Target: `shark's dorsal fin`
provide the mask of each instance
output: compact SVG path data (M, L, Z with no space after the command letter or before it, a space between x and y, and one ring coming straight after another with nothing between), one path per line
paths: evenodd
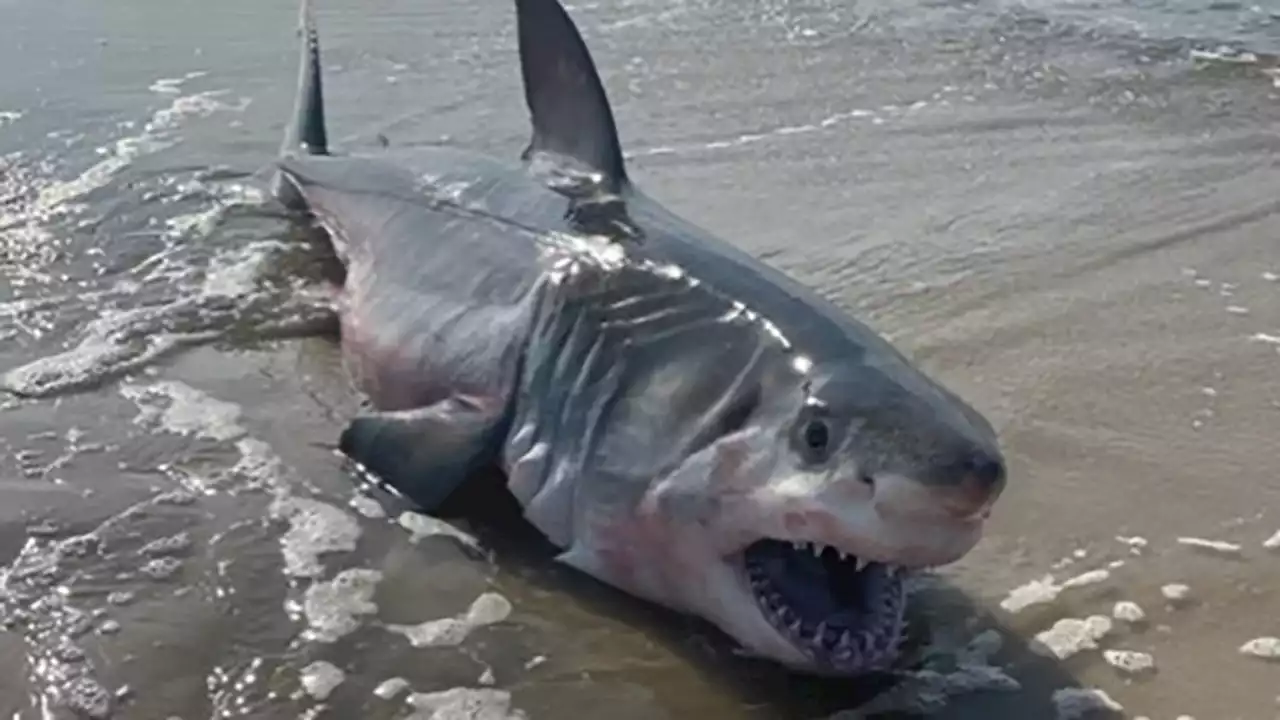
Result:
M580 167L576 169L600 175L602 189L617 193L627 182L625 165L611 108L592 58L578 30L558 0L516 0L520 59L526 99L531 115L534 136L524 154L525 160L543 152Z

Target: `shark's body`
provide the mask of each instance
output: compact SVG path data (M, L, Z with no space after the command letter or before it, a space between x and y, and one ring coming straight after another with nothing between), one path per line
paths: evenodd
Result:
M432 148L367 157L331 157L326 142L317 35L304 6L305 38L297 121L278 166L275 191L281 202L318 220L346 268L340 307L345 358L378 411L355 419L342 435L343 450L429 511L479 468L498 465L530 522L564 551L561 560L635 595L708 619L756 654L824 674L854 674L890 663L901 631L903 569L954 562L973 546L1006 478L994 430L975 410L917 370L887 342L810 289L665 210L628 181L610 108L581 37L556 0L517 0L521 63L535 134L521 163L455 149Z

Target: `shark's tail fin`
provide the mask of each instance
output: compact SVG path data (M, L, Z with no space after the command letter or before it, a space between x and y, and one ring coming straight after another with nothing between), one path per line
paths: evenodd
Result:
M319 37L310 8L310 0L301 0L300 13L301 52L299 76L295 106L295 119L286 136L282 154L297 152L313 155L325 155L329 154L324 109Z

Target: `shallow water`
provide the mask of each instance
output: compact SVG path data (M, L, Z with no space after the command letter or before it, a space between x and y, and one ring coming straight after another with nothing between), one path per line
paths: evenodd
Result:
M1266 660L1280 587L1280 515L1280 285L1276 75L1280 12L1244 3L1040 0L928 2L630 0L572 6L605 76L637 180L671 207L833 295L987 413L1005 437L1013 477L987 539L970 557L919 589L908 656L913 674L863 709L964 718L1054 718L1104 696L1126 717L1280 718L1280 664ZM263 201L261 167L275 154L293 96L294 3L0 0L0 219L0 363L5 385L40 397L0 400L1 712L11 717L422 718L848 718L875 686L806 680L736 658L715 632L628 600L549 564L538 545L477 523L431 521L363 488L329 448L358 402L336 358L324 298L311 290L323 269L318 253ZM320 1L331 133L345 149L447 140L514 157L527 136L508 4ZM1151 654L1155 672L1139 670L1125 650Z

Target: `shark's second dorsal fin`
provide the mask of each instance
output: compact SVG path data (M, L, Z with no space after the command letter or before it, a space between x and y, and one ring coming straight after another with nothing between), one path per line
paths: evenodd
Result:
M287 133L282 151L286 153L298 151L312 155L325 155L329 153L324 107L319 37L309 0L301 0L299 12L299 30L301 37L301 55L299 69L298 87L296 91L294 123Z
M524 158L540 153L557 156L599 176L604 189L616 193L627 183L626 171L612 111L594 63L580 33L558 0L516 0L520 59L526 99L531 115L533 136Z

